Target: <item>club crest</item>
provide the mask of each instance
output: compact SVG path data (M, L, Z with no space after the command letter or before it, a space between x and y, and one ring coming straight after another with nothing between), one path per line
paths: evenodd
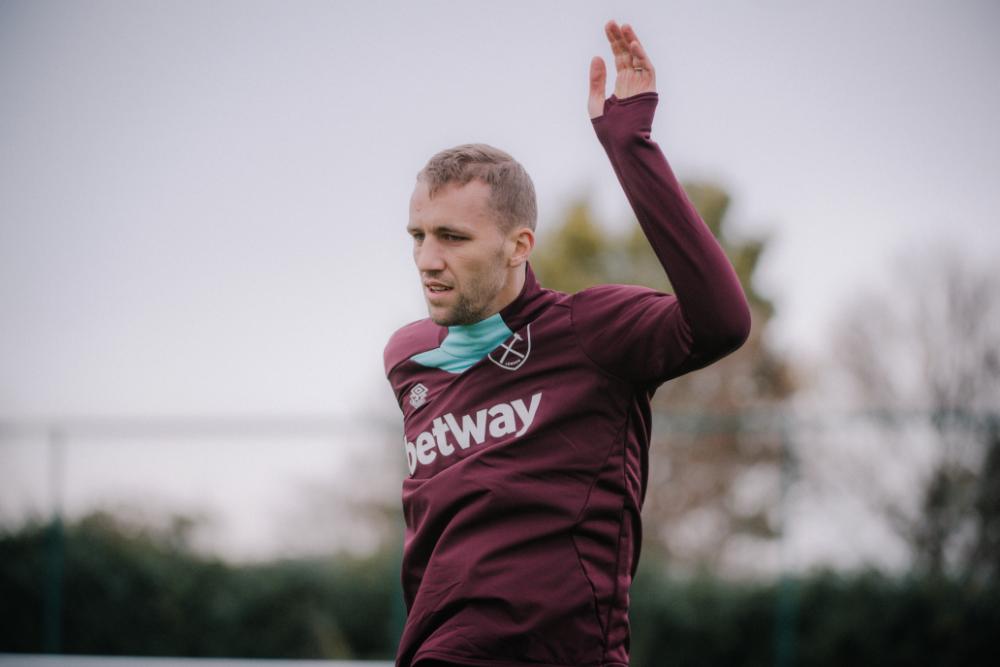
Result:
M515 333L495 349L489 353L488 358L496 365L507 370L514 371L521 367L528 358L531 350L530 323L525 329L523 337L520 333Z

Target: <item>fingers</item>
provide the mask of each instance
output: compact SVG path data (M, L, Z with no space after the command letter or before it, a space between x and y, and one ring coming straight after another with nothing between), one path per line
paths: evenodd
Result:
M606 75L606 67L603 59L598 56L592 58L590 66L590 93L603 95L605 91Z
M652 64L645 52L633 28L628 24L621 25L621 32L624 39L628 45L628 52L631 59L630 66L634 68L643 68L647 70L653 70Z
M615 60L616 70L621 70L631 66L631 58L628 43L621 29L615 21L611 20L605 26L605 32L612 50Z
M627 43L638 42L638 38L634 30L630 24L624 24L621 26L621 30L623 37Z
M652 64L645 52L633 28L628 24L619 25L611 19L605 26L605 32L615 58L616 71L628 69L642 68L648 70L652 70Z
M591 118L595 118L603 114L603 108L606 86L606 67L603 59L596 55L591 61L589 78L590 82L588 102L588 111Z
M655 91L655 73L651 62L632 27L628 24L619 25L612 19L605 24L605 32L614 56L617 75L615 82L615 94L620 100L644 92ZM591 118L595 118L603 114L603 105L606 81L606 70L602 58L596 57L591 60L590 77L590 91L588 101L588 108Z
M631 47L632 63L633 69L641 69L648 72L653 72L654 70L652 63L646 54L642 46L637 42L632 42Z

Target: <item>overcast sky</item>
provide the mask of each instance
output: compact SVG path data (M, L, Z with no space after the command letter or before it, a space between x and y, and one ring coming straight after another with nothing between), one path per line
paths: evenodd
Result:
M404 228L414 175L432 153L454 144L485 140L510 152L526 166L538 189L541 239L573 197L588 195L604 222L620 229L631 216L586 114L587 71L591 55L610 56L601 26L610 18L632 23L657 68L660 101L653 132L681 179L714 179L734 195L729 223L735 235L770 235L760 287L778 303L775 342L805 360L821 354L840 305L873 281L887 281L882 269L891 257L944 240L981 259L1000 252L1000 4L993 2L501 2L49 2L0 0L0 420L80 415L355 415L392 412L392 400L382 374L381 349L394 328L426 315Z
M629 214L584 108L589 57L609 54L601 26L608 17L632 22L657 67L661 98L653 133L682 178L715 178L734 194L733 230L774 238L761 281L779 303L778 340L797 350L816 350L837 303L862 286L893 253L926 239L950 238L971 252L1000 250L1000 39L1000 6L993 2L492 3L220 2L4 2L0 9L0 415L250 413L353 413L385 398L380 351L393 328L425 314L404 228L413 175L433 151L468 140L492 142L519 157L537 182L542 232L574 197L589 192L604 219L620 226Z

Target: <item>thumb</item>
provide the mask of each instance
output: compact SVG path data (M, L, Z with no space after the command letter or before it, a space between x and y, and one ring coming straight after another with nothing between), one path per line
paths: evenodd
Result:
M604 61L600 56L594 56L591 61L589 78L590 80L588 106L589 115L592 119L602 115L605 97L606 77L606 69Z

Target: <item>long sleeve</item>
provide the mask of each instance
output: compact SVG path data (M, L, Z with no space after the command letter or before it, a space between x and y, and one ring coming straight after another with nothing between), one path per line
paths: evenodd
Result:
M658 95L651 91L620 100L613 96L605 101L604 114L591 121L643 230L675 290L674 296L636 287L605 286L584 290L573 297L572 310L574 329L588 357L613 374L636 383L659 383L708 364L738 348L749 335L750 313L744 294L734 270L716 239L689 201L657 144L649 138Z

